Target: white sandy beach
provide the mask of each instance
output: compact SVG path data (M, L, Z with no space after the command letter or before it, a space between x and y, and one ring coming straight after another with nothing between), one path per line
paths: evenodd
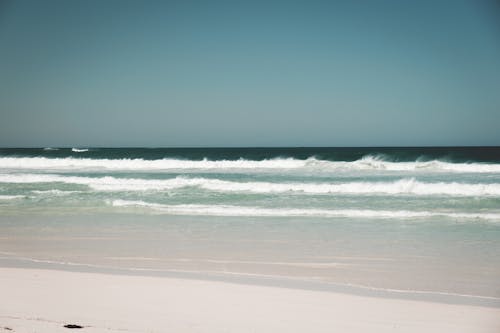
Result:
M66 324L77 324L85 327L79 332L292 332L475 332L500 332L500 308L448 304L419 301L359 296L338 293L229 283L224 282L158 277L149 277L34 269L0 268L0 331L19 332L67 332Z

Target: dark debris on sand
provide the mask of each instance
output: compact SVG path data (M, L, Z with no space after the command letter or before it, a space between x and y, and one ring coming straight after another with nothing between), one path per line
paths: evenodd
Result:
M73 324L68 324L63 326L66 328L73 329L81 329L85 327L79 325Z
M9 331L13 331L13 329L9 327L3 327L3 329Z

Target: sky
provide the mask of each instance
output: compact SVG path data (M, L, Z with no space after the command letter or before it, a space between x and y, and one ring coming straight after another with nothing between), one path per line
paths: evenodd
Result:
M0 147L120 147L362 146L500 145L500 3L493 1L438 0L434 1L188 1L65 0L23 1L0 0Z

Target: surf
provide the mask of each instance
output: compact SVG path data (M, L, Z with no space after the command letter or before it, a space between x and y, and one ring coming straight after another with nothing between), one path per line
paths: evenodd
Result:
M272 182L254 181L248 182L233 181L210 178L196 177L192 178L180 176L174 178L162 179L120 178L110 176L98 177L67 176L54 174L0 174L0 183L15 183L19 184L36 183L61 183L81 185L86 186L93 190L100 191L166 191L192 187L215 192L235 192L260 194L287 193L301 195L401 195L428 196L438 195L453 196L479 196L500 197L500 183L475 184L452 182L425 182L419 181L414 178L404 178L388 182L379 181L371 182L339 182L331 183L325 182L321 183L305 182Z
M500 220L500 214L490 213L468 213L425 211L417 211L399 210L395 211L385 210L332 209L314 209L310 208L306 209L286 208L267 208L247 206L223 205L199 205L195 204L175 205L168 205L143 201L121 200L108 200L108 204L115 207L136 207L149 209L161 213L176 215L229 216L235 216L242 217L246 216L263 217L331 217L366 218L389 219L405 219L437 217L444 217L458 219L475 219Z
M354 161L334 161L318 159L314 156L306 159L286 158L277 158L258 160L241 159L231 160L211 160L207 159L195 160L168 158L149 160L140 158L132 159L98 159L69 157L59 158L37 157L0 157L0 169L27 170L93 171L125 171L150 172L176 170L217 171L238 172L281 171L290 171L322 173L334 172L367 171L430 172L469 173L500 173L500 164L492 163L457 163L440 160L401 162L388 161L376 156L369 155ZM82 149L77 152L89 151Z

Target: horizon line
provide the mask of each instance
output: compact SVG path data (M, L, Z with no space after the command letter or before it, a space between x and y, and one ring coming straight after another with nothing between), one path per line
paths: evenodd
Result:
M78 146L50 146L12 147L14 146L6 147L0 147L0 149L44 149L48 148L61 149L309 149L313 148L318 149L349 149L356 148L369 149L386 148L384 149L401 148L409 149L416 148L500 148L500 145L438 145L434 146L430 145L416 146L340 146L82 146L76 145Z

